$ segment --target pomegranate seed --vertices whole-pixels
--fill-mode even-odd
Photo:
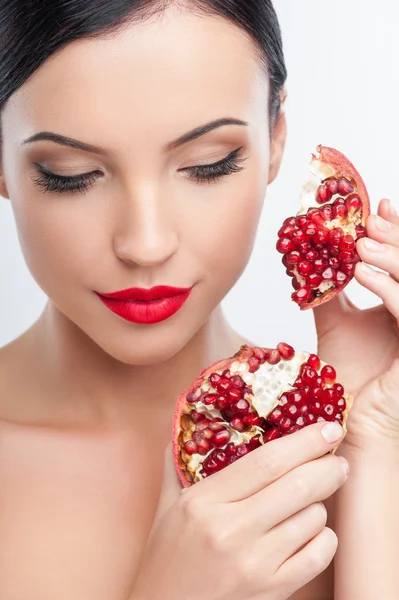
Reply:
[[[201,394],[201,390],[200,388],[196,388],[198,389],[192,391],[187,394],[186,399],[188,403],[194,403],[200,398]]]
[[[227,458],[226,453],[220,450],[215,450],[212,454],[217,464],[222,467],[227,463]]]
[[[254,373],[259,369],[260,365],[260,361],[254,357],[252,357],[248,359],[249,371],[250,373]]]
[[[342,271],[338,271],[336,275],[336,282],[338,286],[341,286],[345,284],[348,280],[348,276],[344,273]]]
[[[224,378],[230,380],[232,376],[232,374],[231,374],[229,369],[226,369],[222,374],[222,378]]]
[[[327,420],[332,420],[334,419],[336,414],[336,410],[334,406],[330,404],[323,406],[322,415],[320,416],[322,416]]]
[[[304,402],[308,402],[310,396],[311,388],[308,386],[302,386],[300,390],[300,394],[302,395],[303,399]]]
[[[280,437],[280,433],[278,430],[278,428],[272,428],[272,429],[267,432],[268,433],[263,434],[263,439],[265,443],[272,441]]]
[[[230,409],[234,414],[238,413],[241,415],[247,414],[249,412],[250,406],[248,402],[244,399],[241,399],[236,402],[234,402],[230,405]]]
[[[231,442],[226,446],[225,451],[226,457],[229,458],[235,455],[236,446]]]
[[[341,384],[337,383],[333,385],[333,388],[336,395],[336,397],[340,397],[344,395],[344,388]]]
[[[296,218],[294,217],[290,217],[284,220],[283,226],[295,226],[296,224]]]
[[[214,405],[217,409],[221,411],[225,410],[229,404],[229,401],[227,397],[222,395],[219,395],[216,400]]]
[[[240,417],[236,417],[232,419],[230,423],[230,426],[237,431],[242,432],[246,429],[246,426],[242,419]]]
[[[325,221],[322,216],[321,213],[320,209],[309,209],[308,213],[308,217],[310,221],[318,226],[323,226]]]
[[[284,360],[290,360],[294,357],[295,353],[295,351],[293,347],[283,342],[278,344],[277,349],[279,353]]]
[[[285,226],[283,225],[280,229],[278,233],[278,237],[281,238],[290,238],[292,234],[295,229],[295,226],[291,225],[287,225]]]
[[[335,270],[339,268],[340,264],[340,263],[337,257],[331,257],[329,260],[329,266]]]
[[[354,264],[356,261],[356,257],[355,252],[351,252],[343,251],[345,252],[340,252],[339,257],[340,262],[344,264]]]
[[[340,243],[344,235],[343,232],[344,231],[340,228],[335,228],[331,230],[330,231],[329,238],[329,242],[334,246],[339,246]]]
[[[306,253],[305,258],[307,261],[314,262],[318,257],[319,256],[317,251],[313,249],[311,249]]]
[[[236,447],[236,455],[237,457],[241,457],[247,454],[248,454],[249,450],[248,446],[246,444],[242,444]]]
[[[336,373],[335,369],[331,366],[329,365],[325,365],[321,371],[321,377],[323,378],[324,382],[328,384],[332,384],[335,383],[336,379]]]
[[[312,424],[316,422],[316,418],[314,414],[310,413],[304,415],[304,420],[306,425],[308,425]]]
[[[323,279],[321,275],[317,273],[312,273],[307,277],[306,282],[308,286],[312,289],[316,289],[320,286],[323,281]]]
[[[287,406],[288,404],[288,398],[287,394],[284,394],[280,397],[279,402],[279,406],[282,407]]]
[[[330,179],[328,182],[329,189],[332,195],[333,196],[337,194],[339,189],[338,180],[334,179]]]
[[[222,430],[226,429],[225,425],[222,419],[218,418],[214,418],[209,425],[209,429],[214,432],[222,431]]]
[[[196,453],[197,453],[197,444],[192,440],[188,441],[184,444],[184,449],[187,454],[192,455]]]
[[[302,378],[300,377],[298,377],[295,382],[294,384],[296,388],[302,388],[303,384]]]
[[[344,273],[348,275],[348,277],[349,277],[353,276],[355,268],[355,265],[352,263],[341,264],[341,268],[340,270]]]
[[[354,250],[355,246],[355,241],[352,237],[351,235],[345,235],[341,241],[339,247],[341,251],[345,251],[350,252]]]
[[[362,207],[362,203],[360,197],[355,194],[350,196],[346,199],[346,203],[348,210],[351,214],[353,214],[359,211]]]
[[[302,276],[307,276],[314,272],[314,268],[312,264],[310,262],[306,261],[301,261],[298,265],[298,273]]]
[[[271,350],[269,355],[267,359],[267,363],[271,365],[275,365],[279,363],[281,361],[281,357],[280,352],[276,349],[272,349],[274,350]]]
[[[221,447],[225,445],[230,441],[230,436],[231,438],[230,432],[226,430],[225,430],[214,433],[212,439],[211,437],[212,444],[218,447]]]
[[[321,227],[323,228],[319,228],[314,236],[314,241],[318,244],[324,244],[329,238],[330,230],[325,227]]]
[[[321,274],[328,266],[328,261],[326,258],[322,257],[318,259],[314,262],[315,273]]]
[[[335,270],[330,267],[328,267],[322,274],[323,279],[327,281],[333,281],[335,278]]]
[[[316,224],[312,223],[309,223],[304,230],[307,237],[308,236],[310,238],[314,236],[317,230],[317,228]]]
[[[301,254],[297,251],[293,251],[287,255],[286,260],[287,264],[290,265],[294,266],[298,264],[301,259]]]
[[[236,388],[231,388],[228,392],[227,394],[229,399],[234,402],[235,401],[239,400],[242,396],[242,391]]]
[[[201,431],[207,428],[211,422],[210,419],[206,418],[203,419],[198,422],[200,423],[197,423],[196,431]]]
[[[358,226],[355,228],[357,239],[360,239],[366,237],[367,233],[365,227],[361,226]]]
[[[305,303],[309,300],[311,295],[311,291],[309,287],[305,286],[304,287],[297,291],[292,294],[292,300],[300,305]]]
[[[299,408],[297,406],[293,405],[288,405],[288,406],[284,408],[284,414],[290,418],[294,419],[294,418],[298,416],[299,412]]]
[[[262,423],[262,418],[258,417],[258,415],[256,414],[249,414],[244,416],[243,420],[246,425],[251,426],[260,426]]]
[[[306,215],[302,215],[296,218],[296,225],[301,229],[302,229],[307,226],[308,220],[307,222],[307,217]]]
[[[299,244],[299,250],[304,256],[311,248],[312,250],[312,246],[311,243],[308,242],[304,242]]]
[[[343,412],[346,408],[346,400],[344,398],[340,398],[336,404],[340,412]]]
[[[267,420],[271,423],[276,424],[280,423],[283,414],[281,409],[277,408],[269,415]]]
[[[260,435],[258,435],[251,439],[248,445],[249,445],[249,448],[251,451],[261,446],[262,445],[260,441]]]
[[[337,399],[336,396],[335,391],[331,388],[327,388],[323,390],[322,400],[324,404],[328,404],[335,403],[333,402]]]
[[[222,394],[228,391],[232,386],[231,382],[227,379],[226,378],[222,378],[216,386],[219,393]]]
[[[302,283],[298,280],[297,279],[293,279],[292,281],[292,285],[295,290],[299,290],[307,283]]]
[[[354,186],[349,180],[345,178],[341,178],[338,182],[338,193],[342,195],[342,196],[346,196],[353,193],[355,188],[354,187]]]
[[[202,439],[209,440],[212,438],[213,434],[212,430],[208,428],[207,428],[202,431]]]
[[[253,353],[254,357],[258,359],[260,362],[264,362],[266,359],[268,353],[267,353],[265,349],[258,347],[254,347],[253,349]]]
[[[321,401],[324,390],[322,387],[317,386],[317,387],[314,388],[312,392],[312,397],[314,401]]]
[[[322,207],[320,212],[324,220],[328,222],[332,220],[332,207],[329,205]]]
[[[332,211],[333,219],[339,218],[341,219],[345,219],[348,215],[348,210],[345,204],[339,204],[337,205],[332,207]]]
[[[205,418],[205,415],[196,411],[192,411],[190,414],[191,418],[194,423],[198,423]]]
[[[206,394],[203,398],[202,401],[207,405],[213,405],[218,396],[218,394],[214,393],[210,394]]]
[[[330,190],[328,186],[324,184],[323,184],[319,186],[316,197],[316,202],[319,204],[323,204],[330,201],[332,197],[332,195]]]
[[[237,389],[239,390],[243,388],[246,385],[241,377],[236,375],[237,376],[232,376],[230,380],[232,385]]]
[[[221,378],[222,378],[220,374],[216,373],[212,373],[209,378],[209,382],[211,383],[213,387],[216,387],[219,382],[220,382]]]
[[[311,367],[307,365],[306,364],[301,375],[302,375],[302,379],[305,385],[307,385],[310,387],[314,387],[315,380],[317,377],[317,372]]]
[[[303,395],[298,391],[293,391],[288,394],[287,399],[287,406],[291,405],[298,406],[296,407],[301,406],[304,400]]]
[[[297,418],[296,423],[297,426],[301,427],[305,425],[305,421],[304,416],[301,416]]]
[[[320,415],[320,411],[322,410],[322,403],[317,401],[315,402],[310,403],[309,408],[309,413],[313,414],[316,417]]]
[[[308,359],[307,362],[308,365],[312,368],[317,371],[320,369],[321,363],[321,362],[318,356],[314,354],[311,354]]]
[[[280,425],[280,429],[284,431],[286,431],[293,425],[292,420],[286,417],[285,417],[281,420]]]
[[[197,450],[200,455],[205,455],[208,453],[210,449],[210,445],[208,440],[204,439],[203,439],[199,441],[197,445]]]

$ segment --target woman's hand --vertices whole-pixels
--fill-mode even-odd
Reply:
[[[336,424],[319,423],[308,427],[301,431],[269,443],[250,453],[220,472],[182,491],[176,477],[169,448],[167,458],[163,488],[156,518],[139,570],[130,600],[261,600],[285,600],[327,568],[335,553],[337,546],[336,535],[326,526],[326,512],[321,502],[335,492],[347,479],[347,462],[337,456],[326,455],[341,437],[342,429]],[[322,432],[329,434],[325,440]]]
[[[340,379],[349,393],[356,397],[348,422],[348,435],[344,444],[362,445],[370,439],[377,440],[381,436],[394,436],[399,439],[399,218],[396,211],[388,200],[383,200],[380,204],[377,215],[371,215],[367,222],[368,237],[358,241],[357,248],[360,256],[364,262],[357,265],[355,275],[358,282],[381,298],[384,304],[369,310],[359,310],[350,303],[345,294],[341,294],[333,300],[314,310],[319,340],[319,353],[322,359],[336,366]],[[378,272],[363,263],[382,269],[387,272]]]

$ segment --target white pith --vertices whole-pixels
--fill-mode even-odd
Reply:
[[[275,366],[267,363],[262,364],[255,373],[250,373],[248,363],[237,361],[232,363],[229,369],[232,375],[239,375],[253,391],[253,395],[245,394],[245,398],[257,412],[259,416],[266,418],[276,408],[283,393],[290,391],[300,371],[301,365],[307,362],[310,354],[305,352],[297,352],[291,360],[283,360]],[[244,442],[249,442],[255,435],[264,433],[263,429],[256,426],[251,427],[248,432],[239,432],[232,429],[226,421],[225,423],[231,435],[230,442],[239,445]],[[194,482],[202,479],[200,472],[202,468],[202,464],[215,448],[211,448],[207,455],[194,454],[188,457],[186,463],[194,478]],[[211,419],[220,417],[220,411],[201,402],[196,402],[195,411],[203,413]],[[206,380],[201,388],[204,393],[218,393]],[[222,374],[222,370],[214,372]],[[327,363],[321,363],[321,368]]]

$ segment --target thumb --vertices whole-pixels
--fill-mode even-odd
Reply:
[[[164,465],[162,487],[159,501],[156,515],[156,519],[161,518],[179,498],[182,492],[182,486],[177,475],[173,458],[172,443],[169,443],[165,451],[164,458]]]
[[[314,316],[317,334],[319,338],[334,329],[338,324],[342,324],[343,317],[360,310],[350,301],[345,292],[341,292],[332,299],[318,306],[313,309]]]

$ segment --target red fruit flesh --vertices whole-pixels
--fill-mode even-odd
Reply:
[[[360,259],[356,249],[357,240],[366,236],[366,221],[370,213],[370,201],[364,182],[351,162],[341,153],[331,148],[318,146],[318,156],[312,155],[311,168],[317,177],[318,183],[313,182],[305,186],[304,204],[297,216],[286,219],[278,235],[277,249],[283,256],[283,263],[287,268],[287,272],[293,279],[294,292],[292,298],[302,310],[312,308],[328,301],[345,288],[354,276],[355,266]]]
[[[220,361],[203,370],[199,377],[178,399],[174,416],[173,433],[173,448],[176,470],[183,485],[187,487],[219,471],[265,443],[295,432],[308,425],[321,421],[336,421],[345,426],[352,399],[345,394],[343,386],[336,382],[336,373],[333,367],[322,362],[317,355],[296,351],[289,344],[279,343],[276,349],[243,346],[234,357]]]

